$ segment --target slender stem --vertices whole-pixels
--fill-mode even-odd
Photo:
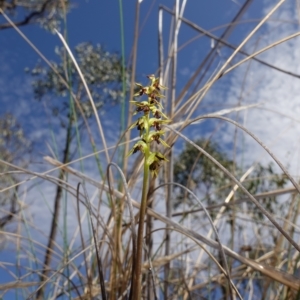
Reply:
[[[149,166],[147,162],[150,152],[149,148],[147,147],[144,154],[144,168],[143,185],[141,201],[139,220],[138,230],[137,245],[137,252],[134,283],[134,288],[133,299],[136,300],[140,299],[141,291],[141,274],[142,264],[143,242],[144,226],[144,222],[147,206],[147,201],[149,181]],[[147,126],[148,130],[147,128],[145,135],[148,140],[149,131],[149,126]],[[146,116],[146,122],[150,121],[149,120],[149,115]],[[148,146],[150,144],[147,139]]]
[[[144,116],[138,119],[137,123],[134,123],[133,127],[137,126],[137,128],[140,132],[141,140],[135,144],[130,153],[131,154],[140,151],[144,154],[144,169],[143,184],[141,202],[138,228],[137,247],[137,253],[136,257],[133,257],[133,268],[134,268],[132,284],[132,289],[133,293],[130,292],[130,300],[138,300],[141,298],[142,284],[141,276],[143,256],[144,219],[146,214],[149,190],[149,172],[151,172],[154,178],[157,176],[161,161],[168,161],[159,151],[151,152],[150,144],[154,141],[158,143],[162,142],[163,145],[167,146],[165,142],[160,138],[163,133],[160,125],[170,120],[163,120],[162,117],[168,119],[160,110],[161,107],[157,100],[163,96],[159,93],[160,89],[165,89],[165,87],[159,84],[159,79],[152,75],[147,76],[151,81],[151,85],[145,87],[139,84],[140,90],[136,95],[148,95],[148,102],[144,101],[140,103],[136,101],[131,101],[137,106],[136,111],[139,112],[144,111]],[[149,129],[155,127],[155,132]],[[154,117],[150,119],[150,115]]]

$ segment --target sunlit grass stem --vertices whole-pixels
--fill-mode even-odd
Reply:
[[[161,161],[168,161],[160,152],[151,152],[151,143],[155,141],[158,144],[168,147],[161,137],[164,133],[161,129],[162,125],[171,121],[162,113],[162,106],[159,102],[160,98],[164,96],[160,95],[160,90],[166,88],[159,84],[159,78],[155,78],[154,74],[148,77],[152,83],[148,86],[137,84],[140,90],[133,96],[140,96],[147,95],[149,101],[131,101],[136,107],[136,113],[143,113],[143,116],[131,125],[129,129],[137,128],[139,131],[140,139],[133,147],[129,154],[129,155],[140,151],[143,153],[144,159],[144,168],[142,194],[138,228],[137,247],[137,255],[135,259],[133,286],[133,299],[140,299],[141,291],[141,273],[142,267],[144,223],[146,213],[149,184],[149,172],[151,172],[153,177],[157,177]],[[149,130],[153,128],[155,130]]]
[[[145,216],[147,207],[147,199],[149,183],[149,166],[147,163],[147,159],[149,156],[149,152],[147,157],[145,153],[145,157],[144,167],[143,182],[141,204],[139,218],[138,232],[137,243],[137,251],[136,264],[134,280],[134,295],[133,299],[138,299],[140,298],[141,288],[141,277],[142,261],[143,245],[144,223]]]

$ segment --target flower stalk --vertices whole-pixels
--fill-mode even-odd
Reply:
[[[159,101],[163,96],[160,91],[167,88],[159,84],[159,78],[155,78],[154,74],[147,77],[150,79],[150,85],[146,86],[136,83],[140,90],[133,96],[147,96],[147,101],[129,101],[137,107],[134,114],[141,113],[144,115],[131,125],[129,129],[138,128],[140,139],[133,147],[128,154],[128,156],[139,151],[144,155],[144,165],[143,184],[141,202],[139,219],[137,243],[137,254],[134,273],[134,282],[132,283],[134,286],[132,299],[137,300],[141,298],[141,279],[142,261],[143,245],[144,223],[147,205],[147,200],[149,181],[149,173],[155,178],[158,174],[162,161],[168,161],[166,157],[160,152],[156,151],[151,151],[151,145],[154,143],[160,144],[166,147],[170,147],[162,138],[164,132],[161,127],[171,121],[166,116],[162,111],[163,108]]]

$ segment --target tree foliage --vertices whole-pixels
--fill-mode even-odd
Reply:
[[[70,150],[73,138],[76,137],[72,133],[75,122],[75,111],[78,121],[80,116],[86,118],[91,117],[94,111],[82,79],[79,74],[74,64],[69,57],[65,49],[56,47],[55,51],[59,58],[58,62],[51,62],[52,67],[48,66],[44,66],[40,63],[34,68],[30,72],[33,77],[32,83],[35,97],[38,101],[47,100],[47,107],[51,108],[53,115],[60,118],[62,127],[66,127],[64,144],[62,162],[66,163],[70,161]],[[104,108],[105,104],[113,105],[118,103],[124,95],[123,82],[123,77],[125,74],[125,79],[129,77],[128,73],[124,74],[121,58],[118,54],[108,52],[100,45],[95,46],[90,43],[82,43],[75,47],[73,54],[87,84],[89,91],[92,96],[94,104],[98,110]],[[51,262],[54,243],[57,233],[57,225],[60,212],[61,199],[63,192],[62,187],[58,185],[55,194],[53,214],[46,252],[45,255],[43,269],[40,279],[41,283],[46,279]],[[37,299],[43,299],[44,287],[37,292]],[[62,169],[59,174],[60,181],[64,178],[64,172]],[[70,99],[75,100],[75,106]]]
[[[188,143],[182,152],[178,156],[174,165],[174,177],[175,181],[196,191],[197,195],[206,199],[208,205],[219,204],[223,202],[233,187],[233,184],[229,178],[209,159]],[[287,183],[287,179],[285,175],[276,173],[273,163],[264,166],[258,163],[250,177],[242,183],[247,189],[253,195],[284,187]],[[243,170],[227,157],[226,153],[222,150],[218,144],[209,140],[201,139],[195,143],[203,148],[227,169],[235,174],[236,178],[240,178],[243,174]],[[278,199],[274,196],[266,196],[261,200],[267,210],[273,214],[279,207]],[[192,199],[183,190],[178,190],[177,199],[174,203],[175,207],[184,201],[192,206]],[[264,218],[262,214],[251,201],[246,201],[249,210],[253,212],[255,218],[260,219]],[[235,199],[242,199],[246,196],[238,189],[235,195]]]
[[[174,177],[175,181],[194,190],[196,189],[197,193],[207,198],[208,204],[212,204],[216,201],[215,197],[211,195],[211,191],[221,189],[217,194],[222,194],[229,190],[231,186],[231,182],[225,174],[205,156],[200,153],[196,148],[189,144],[186,144],[185,148],[179,155],[174,165]],[[203,148],[226,168],[231,170],[235,167],[234,162],[227,158],[226,154],[222,152],[218,144],[208,140],[202,139],[196,141],[196,144]],[[179,193],[177,205],[185,198],[184,192],[180,191]],[[191,204],[190,199],[187,195],[186,201]]]
[[[25,167],[28,160],[25,159],[30,152],[30,142],[25,137],[23,130],[14,117],[10,114],[6,114],[0,117],[0,159],[10,164],[16,164]],[[0,214],[0,228],[6,225],[13,217],[17,210],[17,188],[13,189],[10,189],[0,194],[0,205],[1,209]],[[0,177],[0,189],[8,187],[18,182],[18,177],[7,164],[0,164],[0,173],[3,173]]]
[[[14,22],[15,26],[23,26],[34,23],[38,23],[44,28],[51,31],[60,27],[60,21],[65,12],[67,12],[70,6],[70,1],[66,0],[32,0],[28,1],[20,0],[0,0],[0,8],[11,17]],[[0,30],[8,29],[13,26],[9,23],[4,22],[0,24]]]
[[[71,86],[73,92],[80,103],[82,110],[87,118],[92,115],[92,108],[83,84],[73,63],[69,60],[67,61],[67,55],[65,49],[56,47],[55,51],[59,58],[59,62],[51,62],[56,72],[51,68],[43,66],[40,62],[30,71],[33,78],[33,89],[36,100],[50,99],[54,115],[65,112],[69,105],[69,86]],[[95,105],[98,109],[103,107],[107,103],[114,105],[118,103],[123,95],[122,88],[122,68],[121,59],[119,55],[115,53],[111,53],[107,51],[100,45],[95,46],[90,43],[80,43],[75,49],[73,53],[86,81],[93,98]],[[126,73],[126,79],[130,76]]]

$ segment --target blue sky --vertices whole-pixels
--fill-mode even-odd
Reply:
[[[240,67],[217,82],[206,96],[197,110],[195,115],[248,104],[260,104],[257,108],[238,114],[239,121],[255,133],[278,155],[285,165],[290,166],[294,175],[298,176],[299,152],[299,86],[298,79],[267,68],[256,62],[251,62]],[[50,155],[54,146],[49,127],[53,126],[58,146],[64,141],[65,131],[60,128],[58,120],[50,118],[46,106],[33,99],[30,76],[24,72],[25,67],[33,68],[39,59],[36,54],[14,29],[0,31],[0,115],[9,112],[16,116],[26,134],[34,143],[35,156],[30,168],[34,170],[47,170],[49,166],[43,162],[43,155]],[[71,49],[81,42],[101,43],[110,51],[121,53],[119,0],[104,1],[98,0],[81,1],[77,0],[67,17],[68,41]],[[140,23],[142,27],[138,43],[137,80],[146,82],[145,75],[156,72],[158,64],[157,34],[158,12],[159,4],[173,9],[174,0],[145,0],[141,2]],[[231,21],[244,2],[240,0],[213,0],[209,1],[189,0],[187,4],[183,16],[207,30],[217,29],[211,32],[217,36],[221,36],[227,23]],[[296,1],[287,0],[273,17],[245,46],[244,50],[251,53],[281,38],[299,30],[299,20]],[[200,36],[178,52],[178,73],[177,94],[213,45],[211,39]],[[299,37],[258,56],[263,60],[289,71],[300,74]],[[233,31],[228,40],[231,44],[238,45],[255,26],[258,22],[275,5],[274,1],[262,1],[254,0],[241,22]],[[26,202],[31,208],[30,213],[32,220],[47,234],[49,223],[49,211],[40,205],[49,202],[51,207],[53,195],[53,185],[42,185],[37,194],[27,194]],[[62,44],[57,35],[46,31],[37,24],[19,28],[49,60],[57,60],[54,49]],[[222,144],[224,149],[232,153],[234,129],[231,125],[210,121],[189,127],[188,134],[193,137],[209,136],[216,128],[221,129],[214,134],[214,138]],[[265,163],[270,160],[259,147],[250,138],[238,132],[238,146],[244,154],[237,159],[248,165],[258,161]],[[135,1],[125,0],[123,4],[126,61],[128,61],[132,48],[135,14]],[[101,117],[111,145],[116,140],[113,124],[119,120],[115,109],[111,109]],[[182,23],[178,40],[179,47],[200,34]],[[214,71],[222,65],[232,52],[223,46],[205,79],[212,75]],[[168,45],[171,17],[164,11],[164,47],[166,52]],[[84,161],[87,172],[99,177],[93,168],[94,159]],[[70,215],[70,229],[75,225]],[[234,63],[244,57],[238,54]],[[91,152],[88,145],[84,153]],[[236,113],[229,116],[236,119]],[[1,23],[6,21],[0,16]],[[46,194],[48,198],[42,199]]]
[[[17,116],[23,127],[31,136],[36,116],[41,116],[43,107],[32,100],[30,81],[31,77],[23,72],[26,67],[32,68],[40,58],[20,36],[12,29],[2,31],[0,36],[1,52],[0,62],[1,66],[0,70],[2,85],[2,95],[6,100],[2,112],[10,111]],[[79,43],[87,41],[95,44],[99,43],[105,46],[107,50],[121,52],[119,1],[101,1],[91,0],[89,1],[75,1],[74,5],[67,17],[68,41],[72,50]],[[145,80],[145,75],[156,72],[158,63],[157,36],[158,6],[163,5],[172,9],[173,1],[145,1],[141,2],[140,22],[142,26],[139,39],[138,47],[137,76],[138,80]],[[184,17],[209,30],[230,22],[242,3],[230,1],[220,1],[216,0],[202,3],[198,1],[188,1],[184,13]],[[202,36],[182,49],[179,54],[178,65],[178,90],[182,87],[197,64],[205,57],[211,46],[211,39]],[[24,33],[39,50],[50,60],[57,60],[54,50],[56,46],[61,46],[61,43],[56,35],[46,31],[37,25],[31,25],[20,28]],[[125,53],[127,61],[130,55],[132,46],[135,14],[135,1],[128,1],[123,4],[125,43]],[[238,44],[255,23],[249,22],[238,26],[229,39],[233,44]],[[183,44],[199,34],[183,23],[179,37],[179,45]],[[164,12],[164,46],[167,50],[171,17],[169,13]],[[261,9],[259,3],[254,3],[243,19],[259,17]],[[219,62],[224,60],[227,54],[227,50],[222,50]],[[217,36],[221,34],[224,28],[212,32]],[[39,125],[38,128],[45,128],[47,124]],[[38,121],[43,122],[45,118]]]
[[[24,72],[24,68],[33,68],[40,59],[37,55],[15,30],[10,29],[1,31],[0,38],[1,52],[0,63],[2,107],[1,113],[10,112],[16,116],[26,134],[38,144],[37,150],[44,149],[45,141],[49,142],[49,126],[55,126],[57,120],[49,119],[45,110],[45,106],[38,103],[33,99],[30,76]],[[121,53],[120,22],[119,1],[75,1],[73,7],[67,17],[68,40],[71,50],[79,43],[85,42],[100,43],[109,51]],[[141,7],[140,18],[141,30],[138,43],[137,80],[146,82],[145,75],[156,72],[158,64],[157,34],[158,12],[159,5],[163,5],[172,9],[173,1],[141,1]],[[187,1],[184,17],[195,22],[206,29],[212,29],[218,26],[229,23],[239,8],[239,5],[232,1],[211,1],[203,4],[196,1]],[[181,50],[179,54],[178,65],[178,90],[182,87],[195,67],[204,57],[211,47],[211,40],[202,36]],[[47,59],[57,61],[57,57],[54,52],[55,46],[62,46],[57,35],[46,31],[38,25],[29,25],[20,29],[28,38],[43,54]],[[128,1],[123,4],[126,61],[128,62],[132,48],[135,12],[135,1]],[[182,32],[179,36],[179,45],[184,44],[192,38],[197,37],[198,33],[182,24]],[[167,50],[171,17],[169,13],[164,12],[164,46]],[[242,32],[236,35],[234,42],[238,44],[247,31],[243,25]],[[224,29],[219,29],[213,33],[219,36]],[[56,132],[58,141],[61,132]],[[254,27],[251,23],[249,28]]]

